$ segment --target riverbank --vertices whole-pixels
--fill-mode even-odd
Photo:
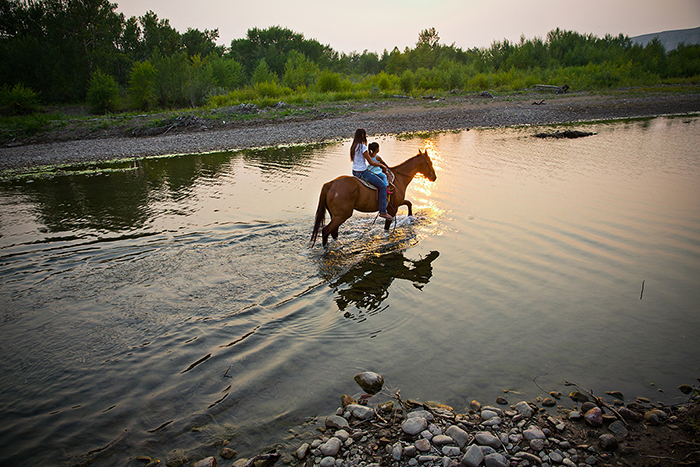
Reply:
[[[504,95],[479,94],[453,95],[442,98],[415,99],[395,98],[376,100],[313,105],[305,108],[287,106],[282,103],[275,108],[261,109],[245,105],[222,109],[194,111],[158,119],[153,116],[116,117],[112,116],[96,118],[89,128],[84,125],[66,125],[30,138],[7,140],[0,149],[0,170],[19,169],[48,165],[84,163],[107,160],[232,150],[270,146],[317,143],[350,138],[357,127],[366,128],[369,135],[435,132],[467,129],[526,125],[577,124],[590,121],[651,117],[661,115],[679,115],[700,112],[700,89],[696,86],[684,86],[681,90],[669,87],[651,90],[630,90],[601,93],[572,92],[562,95],[535,92]]]
[[[376,396],[361,392],[355,397],[340,395],[337,413],[309,420],[304,425],[290,429],[285,441],[252,458],[235,458],[237,454],[232,444],[224,445],[218,454],[201,460],[176,457],[164,460],[168,467],[195,466],[270,467],[276,463],[296,467],[483,467],[556,467],[624,466],[648,467],[692,466],[700,463],[700,424],[700,406],[697,386],[683,385],[677,388],[688,397],[686,402],[671,406],[641,398],[625,401],[625,394],[611,390],[600,396],[570,383],[571,393],[567,395],[554,391],[532,400],[523,400],[515,393],[506,393],[495,398],[492,405],[483,405],[476,399],[463,408],[455,408],[436,402],[422,402],[402,398],[401,392],[380,391]],[[374,373],[366,372],[372,378],[382,378]],[[154,462],[149,458],[140,458],[144,462]]]

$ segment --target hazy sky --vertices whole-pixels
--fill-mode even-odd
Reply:
[[[232,39],[244,38],[248,29],[280,26],[303,34],[308,39],[315,39],[339,52],[368,51],[381,53],[384,49],[414,47],[420,30],[435,27],[440,37],[440,43],[467,49],[473,47],[488,47],[495,41],[506,39],[517,42],[522,34],[528,39],[539,37],[544,39],[549,31],[556,28],[603,36],[607,33],[633,36],[670,30],[700,27],[700,0],[401,0],[244,0],[112,0],[119,4],[118,10],[128,16],[140,16],[150,9],[161,18],[170,20],[170,25],[182,33],[189,27],[210,30],[218,28],[220,36],[219,43],[228,46]]]

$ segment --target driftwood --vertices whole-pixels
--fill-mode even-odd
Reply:
[[[542,91],[550,91],[555,93],[556,94],[563,94],[567,92],[570,88],[569,88],[568,84],[566,84],[562,86],[548,85],[534,85],[535,90]]]
[[[596,134],[591,132],[586,132],[575,130],[567,130],[563,131],[557,131],[554,133],[539,133],[532,136],[542,138],[554,138],[558,139],[565,138],[576,138],[590,136]]]

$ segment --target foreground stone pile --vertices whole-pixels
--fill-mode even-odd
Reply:
[[[672,410],[653,407],[649,401],[637,399],[626,407],[616,398],[614,408],[593,395],[594,403],[578,391],[569,396],[582,404],[573,410],[561,410],[555,417],[544,408],[556,405],[557,394],[535,403],[523,401],[511,406],[502,398],[497,399],[504,407],[484,406],[473,400],[466,414],[458,414],[450,407],[436,403],[395,400],[374,406],[364,405],[345,395],[341,397],[342,406],[336,414],[326,417],[319,435],[302,443],[291,456],[282,454],[283,462],[310,467],[372,467],[385,466],[468,467],[503,467],[552,466],[582,467],[598,465],[635,465],[632,459],[637,451],[626,443],[630,424],[656,424],[673,422]],[[362,403],[370,397],[362,397]]]

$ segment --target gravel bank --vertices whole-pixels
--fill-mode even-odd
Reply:
[[[290,144],[312,143],[349,138],[357,127],[365,127],[370,135],[442,131],[469,128],[553,124],[692,113],[700,112],[700,91],[679,93],[667,92],[647,93],[641,96],[607,96],[578,93],[557,96],[546,94],[488,97],[476,96],[453,96],[438,100],[412,99],[395,99],[366,103],[347,103],[348,110],[339,115],[267,120],[262,116],[254,121],[225,123],[178,130],[157,136],[129,137],[125,136],[48,142],[0,148],[0,170],[68,163],[80,163],[119,158],[137,158],[161,155],[196,153]]]

